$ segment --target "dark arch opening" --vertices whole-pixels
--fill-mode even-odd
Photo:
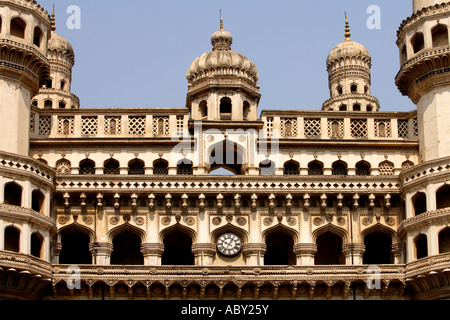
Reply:
[[[436,199],[437,209],[441,209],[448,208],[450,207],[450,185],[445,185],[443,186],[437,190],[436,195]]]
[[[232,118],[232,103],[230,98],[226,97],[225,97],[221,99],[220,104],[220,114],[221,120],[231,120]]]
[[[346,163],[340,160],[335,162],[332,165],[332,175],[337,176],[347,176],[348,172],[347,171],[347,167],[348,167]]]
[[[153,174],[156,175],[168,175],[168,163],[166,160],[162,159],[157,159],[159,160],[155,160],[153,164]]]
[[[20,250],[20,230],[14,227],[10,226],[10,227],[5,228],[4,235],[4,250],[8,251],[17,252],[17,254]]]
[[[62,249],[59,256],[59,264],[69,264],[88,265],[92,264],[92,256],[90,250],[89,252],[90,239],[89,235],[81,231],[77,230],[73,228],[62,232],[61,237]]]
[[[180,161],[179,162],[177,165],[177,175],[186,175],[188,176],[193,175],[193,166],[191,161],[187,159],[184,159]]]
[[[40,190],[34,190],[32,193],[32,210],[33,210],[42,214],[45,212],[43,212],[44,206],[45,197],[44,195]]]
[[[259,165],[259,171],[260,175],[275,175],[275,164],[273,161],[267,160],[263,160]]]
[[[264,265],[296,265],[296,257],[294,251],[294,240],[292,236],[281,230],[276,230],[278,231],[273,232],[266,237],[266,242],[267,248],[266,252],[264,256]]]
[[[450,229],[448,226],[446,229],[442,230],[439,234],[438,238],[439,244],[439,253],[446,253],[450,252]]]
[[[416,244],[416,255],[417,259],[421,259],[426,257],[428,256],[427,237],[426,235],[422,234],[417,237],[415,242]]]
[[[300,173],[300,168],[299,164],[295,161],[292,160],[287,162],[284,165],[284,175],[287,176],[292,176],[299,175]]]
[[[357,163],[355,167],[356,167],[356,175],[359,176],[369,176],[370,174],[371,167],[369,163],[365,161],[361,161]]]
[[[208,108],[207,101],[202,101],[199,106],[199,108],[200,116],[202,120],[206,120],[208,116]]]
[[[170,233],[165,236],[163,241],[164,245],[164,251],[161,259],[162,265],[194,265],[195,261],[194,256],[192,252],[192,238],[187,234],[181,231],[177,230]]]
[[[445,46],[449,44],[448,28],[444,25],[438,25],[432,29],[432,39],[434,49],[436,47]]]
[[[244,157],[244,152],[240,146],[233,142],[228,140],[224,140],[213,147],[210,154],[209,159],[209,164],[211,165],[210,172],[220,168],[230,171],[236,175],[240,175],[244,173],[243,171]]]
[[[79,171],[80,175],[94,175],[95,173],[95,162],[91,160],[87,159],[81,161],[79,167],[80,165],[80,167]]]
[[[104,174],[107,175],[119,175],[120,173],[120,166],[118,161],[114,159],[110,159],[104,162]]]
[[[308,175],[313,176],[318,176],[323,175],[323,170],[324,168],[323,163],[316,160],[311,162],[308,165]]]
[[[317,247],[317,251],[315,255],[315,265],[335,265],[344,264],[345,261],[343,252],[342,251],[342,244],[343,242],[340,236],[338,236],[330,232],[326,232],[318,237],[316,241]]]
[[[43,34],[42,30],[37,26],[36,26],[34,30],[33,39],[33,44],[37,46],[38,47],[40,47],[42,42]]]
[[[43,238],[39,233],[33,233],[31,236],[31,255],[34,256],[38,258],[42,258]]]
[[[415,216],[425,213],[427,210],[427,202],[425,193],[419,192],[412,198],[412,202]]]
[[[424,37],[422,33],[418,33],[412,38],[411,42],[413,47],[414,55],[423,49],[424,49]]]
[[[130,161],[128,167],[128,174],[131,175],[144,175],[145,173],[145,165],[143,161],[138,159],[133,159],[135,160]]]
[[[144,265],[144,260],[143,255],[141,251],[141,237],[138,235],[129,231],[126,231],[118,235],[113,238],[113,251],[111,255],[111,265]]]
[[[25,37],[26,23],[25,21],[18,17],[11,19],[10,29],[10,33],[12,37],[13,36],[24,39]]]
[[[6,204],[20,207],[22,202],[22,190],[21,186],[13,182],[12,182],[5,184],[4,191],[4,203]]]
[[[384,233],[380,232],[374,232],[364,237],[365,251],[363,257],[363,264],[375,265],[382,264],[392,264],[392,238],[388,235]]]

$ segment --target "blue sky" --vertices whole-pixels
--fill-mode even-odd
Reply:
[[[344,11],[348,13],[353,40],[366,46],[372,54],[372,94],[380,100],[382,111],[410,111],[415,109],[413,103],[397,91],[394,79],[399,69],[399,55],[396,43],[396,33],[402,21],[412,14],[412,0],[318,0],[314,1],[292,0],[168,0],[164,1],[142,0],[37,0],[49,13],[56,1],[56,13],[57,33],[64,37],[73,45],[76,55],[76,63],[73,74],[72,92],[80,97],[82,108],[184,108],[187,89],[186,72],[193,60],[205,52],[211,50],[210,37],[219,27],[219,10],[222,10],[225,27],[234,37],[232,49],[245,55],[258,66],[262,98],[258,109],[320,110],[323,102],[329,98],[327,73],[325,63],[329,52],[344,39]],[[81,30],[69,30],[65,23],[71,15],[66,12],[69,5],[78,5],[81,10]],[[381,10],[381,29],[370,30],[365,23],[371,15],[366,12],[369,5],[378,5]]]

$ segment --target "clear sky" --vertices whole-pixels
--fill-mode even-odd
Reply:
[[[258,109],[320,110],[323,102],[329,98],[328,81],[325,62],[330,51],[344,39],[344,11],[349,15],[352,39],[366,46],[372,55],[372,94],[380,100],[382,111],[410,111],[415,109],[413,103],[398,92],[394,79],[399,69],[399,53],[396,43],[396,33],[402,21],[412,15],[412,0],[317,0],[313,1],[295,0],[163,0],[36,0],[50,13],[55,2],[57,32],[73,45],[76,55],[76,63],[73,74],[72,92],[81,98],[81,108],[148,108],[185,107],[187,87],[186,72],[193,60],[211,49],[210,39],[212,34],[219,29],[219,10],[222,10],[225,28],[234,36],[232,49],[245,55],[258,66],[262,98]],[[69,5],[77,5],[81,10],[81,29],[69,29],[66,22],[71,15],[66,12]],[[369,29],[366,22],[372,15],[367,13],[367,7],[375,5],[381,9],[380,29]]]

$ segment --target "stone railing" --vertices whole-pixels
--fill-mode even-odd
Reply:
[[[400,234],[404,231],[412,230],[425,224],[432,224],[445,222],[450,223],[450,207],[445,209],[439,209],[434,211],[430,211],[402,221],[399,227],[398,233]]]
[[[16,269],[13,271],[27,271],[41,278],[42,280],[51,281],[53,276],[52,271],[52,266],[50,263],[35,257],[29,255],[7,251],[0,251],[0,267],[5,271],[9,268]]]
[[[404,188],[413,184],[419,183],[425,179],[428,179],[435,176],[448,174],[450,171],[450,157],[447,157],[422,163],[411,168],[404,170],[399,176],[401,182]]]
[[[416,112],[402,113],[358,112],[308,111],[284,111],[268,110],[262,112],[261,117],[264,123],[265,136],[275,138],[286,139],[284,138],[298,139],[327,140],[331,141],[348,140],[356,141],[361,140],[366,141],[370,140],[383,141],[417,141],[419,131]]]
[[[0,204],[0,217],[9,218],[15,221],[32,221],[36,225],[38,225],[47,229],[54,229],[56,232],[56,224],[55,219],[43,215],[31,209],[10,205],[4,204]]]

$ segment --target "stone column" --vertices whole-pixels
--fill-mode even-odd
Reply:
[[[314,265],[314,261],[315,255],[317,251],[317,244],[313,243],[299,243],[295,245],[294,246],[294,251],[296,255],[297,259],[297,265],[307,266],[310,265],[310,266]]]
[[[89,249],[93,257],[93,260],[94,264],[99,265],[109,265],[110,263],[111,254],[113,251],[113,244],[108,242],[98,242],[94,243],[90,243]]]
[[[161,265],[161,258],[164,251],[164,244],[160,243],[143,243],[145,244],[141,244],[141,251],[144,257],[144,265],[159,266]]]
[[[266,251],[267,247],[266,244],[262,243],[248,243],[243,245],[243,253],[245,257],[247,267],[248,266],[259,266],[264,265],[264,255]]]
[[[213,261],[216,250],[215,245],[211,243],[196,243],[192,245],[192,251],[194,255],[195,259],[195,265],[198,266],[209,266],[213,265]]]
[[[363,263],[363,255],[365,251],[365,245],[363,244],[358,243],[350,244],[351,243],[343,245],[343,250],[342,250],[345,256],[346,264],[347,265],[362,265]]]

